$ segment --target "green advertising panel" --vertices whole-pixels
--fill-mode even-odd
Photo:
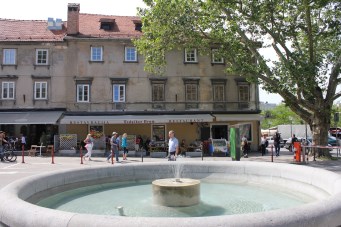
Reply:
[[[230,127],[230,148],[231,156],[232,160],[240,161],[240,143],[239,128]]]

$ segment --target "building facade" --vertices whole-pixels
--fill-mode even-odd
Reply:
[[[80,13],[80,4],[67,4],[68,18],[66,22],[49,18],[47,21],[29,21],[0,19],[0,43],[1,53],[0,84],[1,88],[0,107],[0,128],[15,136],[21,133],[27,134],[30,143],[37,143],[43,132],[47,134],[51,144],[55,135],[70,134],[77,135],[77,141],[83,140],[89,131],[94,131],[98,140],[97,149],[102,150],[104,138],[115,131],[121,134],[125,132],[131,135],[141,135],[144,140],[167,141],[168,131],[174,130],[178,139],[185,139],[189,144],[193,141],[204,141],[210,138],[229,138],[229,127],[236,126],[248,137],[253,149],[258,149],[260,133],[260,115],[258,85],[247,82],[244,77],[224,73],[225,63],[224,59],[214,57],[214,48],[210,56],[200,55],[196,49],[188,49],[166,53],[167,65],[165,75],[150,75],[144,71],[144,60],[131,41],[142,36],[141,29],[142,25],[139,17],[125,16],[112,16]]]

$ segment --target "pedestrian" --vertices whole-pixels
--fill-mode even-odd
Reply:
[[[118,138],[118,133],[113,131],[112,136],[110,140],[111,147],[111,151],[107,158],[107,162],[111,162],[109,160],[113,158],[112,156],[114,152],[114,154],[116,159],[116,162],[119,162],[119,149],[118,151],[119,147],[118,139],[117,136]]]
[[[20,134],[21,138],[20,137],[21,144],[23,149],[25,149],[26,143],[26,138],[23,133]]]
[[[298,140],[296,136],[294,135],[296,134],[293,134],[291,140],[291,144],[290,148],[291,152],[294,152],[295,150],[294,146],[294,142],[298,142]]]
[[[138,135],[135,140],[135,150],[136,152],[139,151],[140,147],[141,139],[142,139],[140,135]]]
[[[87,150],[87,152],[83,157],[85,161],[86,156],[87,158],[88,156],[88,160],[91,161],[91,157],[93,146],[94,139],[93,138],[91,134],[89,133],[85,139],[84,142],[86,144],[85,147]]]
[[[171,161],[175,161],[178,153],[179,153],[179,144],[178,140],[175,136],[175,132],[172,130],[170,130],[169,133],[169,143],[168,152],[169,152],[168,156],[168,160]]]
[[[273,135],[274,145],[275,149],[276,157],[278,157],[280,152],[280,144],[281,138],[280,133],[276,132],[274,136]]]
[[[127,148],[127,133],[123,133],[122,137],[121,146],[123,150],[123,160],[127,160],[128,149]]]
[[[246,135],[244,134],[241,140],[241,146],[244,158],[248,158],[248,149],[249,149],[248,145],[248,141]]]
[[[264,156],[266,152],[266,148],[268,145],[268,141],[266,137],[266,135],[263,135],[262,139],[261,140],[261,152],[262,156]]]
[[[5,138],[5,133],[2,131],[0,131],[0,158],[2,163],[4,160],[4,152],[3,154],[4,150],[4,144],[8,142],[7,141]]]

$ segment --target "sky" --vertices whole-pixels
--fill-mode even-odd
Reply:
[[[80,3],[80,12],[82,13],[125,16],[135,16],[137,13],[137,7],[145,7],[144,1],[140,0],[78,0],[74,1],[66,0],[56,0],[52,1],[48,0],[11,0],[7,1],[2,1],[0,9],[0,18],[26,20],[46,20],[50,17],[56,19],[58,18],[67,21],[67,7],[68,3]],[[260,88],[259,90],[260,96],[260,101],[279,104],[283,99],[279,95],[266,92]]]

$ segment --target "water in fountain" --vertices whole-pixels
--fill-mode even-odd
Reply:
[[[177,162],[171,164],[173,175],[175,179],[180,179],[182,175],[184,165],[181,163],[179,159],[178,160]]]
[[[293,191],[274,186],[270,187],[266,186],[249,184],[230,184],[201,182],[201,194],[200,203],[193,206],[177,207],[161,206],[153,203],[153,195],[149,181],[144,182],[140,181],[139,183],[135,182],[113,183],[90,186],[56,194],[40,201],[38,205],[54,209],[79,213],[87,213],[119,216],[123,215],[133,217],[191,217],[206,216],[229,215],[241,213],[252,213],[297,206],[315,200],[310,196],[306,196],[302,193],[297,194]]]

